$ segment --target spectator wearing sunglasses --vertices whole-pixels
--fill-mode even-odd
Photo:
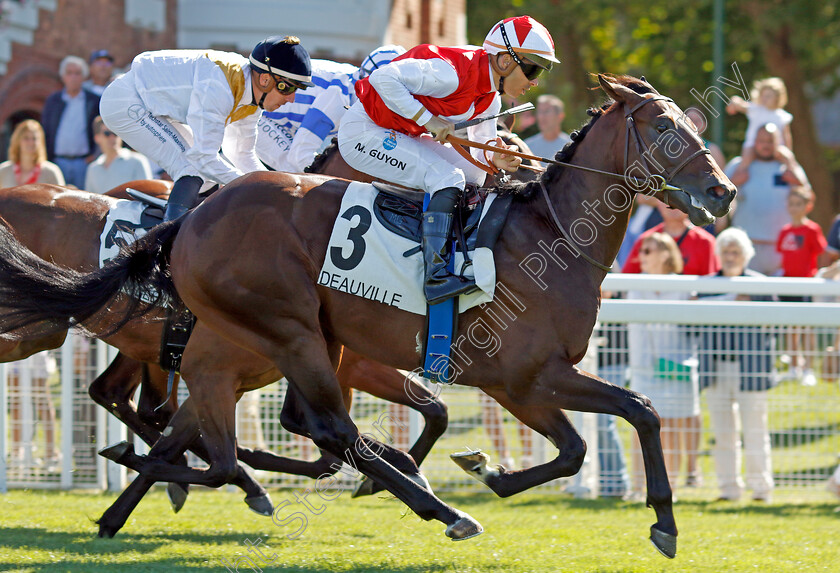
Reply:
[[[312,85],[309,55],[296,36],[275,36],[259,42],[247,59],[238,54],[211,50],[168,50],[142,53],[135,58],[129,71],[111,83],[103,94],[100,109],[104,124],[133,148],[161,166],[175,181],[164,217],[165,222],[179,217],[197,203],[199,191],[204,183],[226,184],[249,172],[265,170],[256,153],[257,122],[262,110],[272,111],[293,100],[295,91]],[[192,132],[191,138],[184,136],[184,125]]]
[[[452,227],[453,213],[467,182],[482,184],[487,173],[452,148],[440,145],[453,131],[457,122],[499,114],[502,93],[517,98],[538,84],[538,76],[557,62],[551,35],[545,27],[529,16],[518,16],[499,21],[489,32],[481,48],[460,48],[423,45],[415,47],[356,83],[355,92],[359,99],[342,118],[338,134],[338,143],[342,156],[351,167],[374,177],[425,191],[432,196],[422,222],[422,247],[425,264],[425,293],[428,303],[433,304],[468,291],[473,286],[447,270],[450,251],[447,238]],[[483,150],[473,150],[473,157],[482,164],[512,172],[517,170],[522,160],[509,154],[497,152],[486,158]],[[495,121],[485,121],[467,129],[467,137],[473,141],[506,147],[497,136]]]
[[[84,190],[91,192],[102,194],[120,185],[134,180],[151,179],[152,175],[148,160],[140,154],[129,150],[123,147],[122,141],[117,134],[107,128],[101,118],[97,116],[93,121],[94,139],[102,153],[87,168]]]

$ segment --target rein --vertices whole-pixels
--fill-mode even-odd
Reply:
[[[463,147],[471,147],[499,153],[599,174],[619,179],[629,184],[639,192],[644,191],[654,193],[668,191],[682,191],[669,183],[688,163],[700,156],[711,153],[705,146],[684,159],[670,174],[667,169],[661,168],[663,174],[653,173],[645,156],[650,150],[637,128],[633,115],[636,111],[648,103],[655,101],[664,101],[673,103],[673,99],[662,96],[654,96],[643,100],[630,109],[624,104],[626,123],[624,165],[625,173],[628,167],[631,138],[649,176],[644,180],[645,186],[641,187],[642,181],[635,177],[555,160],[475,142],[451,135],[446,138],[459,153],[474,164],[493,175],[499,170],[495,166],[489,167],[475,160]],[[594,266],[607,273],[612,268],[597,261],[582,251],[565,229],[555,211],[545,186],[540,182],[541,188],[553,223],[558,233],[581,257]]]

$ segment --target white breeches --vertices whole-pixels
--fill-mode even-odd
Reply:
[[[343,117],[338,133],[338,145],[343,158],[351,167],[374,177],[425,191],[431,194],[443,188],[456,187],[464,190],[466,182],[480,184],[484,182],[485,172],[470,163],[449,146],[435,142],[431,136],[425,135],[414,137],[378,126],[368,117],[361,104],[357,101]]]
[[[105,124],[135,150],[145,155],[167,172],[174,181],[185,175],[200,176],[198,170],[189,163],[184,154],[191,146],[191,133],[183,126],[176,126],[164,117],[155,115],[146,109],[135,87],[132,73],[130,71],[112,82],[103,93],[100,103],[100,114]]]

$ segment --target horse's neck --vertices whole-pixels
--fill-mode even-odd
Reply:
[[[615,178],[565,167],[559,176],[547,189],[552,205],[560,223],[578,244],[579,250],[603,265],[611,265],[618,253],[627,225],[632,194]],[[531,245],[539,246],[549,262],[553,262],[564,268],[566,264],[571,271],[589,276],[592,284],[599,285],[606,273],[564,246],[553,222],[542,191],[539,187],[536,191],[538,196],[515,212],[521,220],[514,223],[529,230]],[[596,134],[618,129],[612,119],[605,116],[599,119],[588,135],[579,144],[570,163],[613,173],[621,173],[622,166],[616,138],[605,138]],[[555,259],[540,245],[555,245]],[[626,202],[627,208],[620,210],[615,209],[619,201]],[[536,216],[541,224],[535,225],[526,219]],[[550,273],[562,282],[564,273]],[[603,140],[611,141],[609,145],[601,147]],[[589,243],[593,231],[594,239]]]

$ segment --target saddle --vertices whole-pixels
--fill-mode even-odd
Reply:
[[[422,237],[421,221],[422,220],[424,193],[380,182],[374,182],[373,186],[379,191],[374,201],[374,213],[380,223],[391,232],[417,243],[418,247],[405,252],[404,256],[408,257],[419,251]],[[452,234],[452,238],[462,249],[471,250],[475,248],[476,232],[481,215],[481,209],[476,207],[481,205],[487,196],[487,190],[468,186],[463,195],[455,214]]]

